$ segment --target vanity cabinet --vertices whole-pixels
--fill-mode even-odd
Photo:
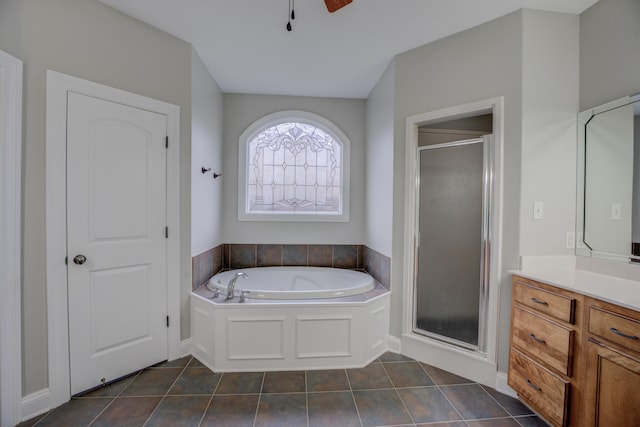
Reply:
[[[510,347],[508,385],[517,392],[521,400],[555,426],[580,425],[577,421],[581,416],[579,412],[580,388],[580,376],[575,374],[581,372],[582,364],[580,342],[582,335],[582,313],[584,296],[518,276],[513,276]]]
[[[553,426],[602,427],[640,427],[640,312],[603,301],[583,294],[514,275],[513,280],[508,384],[518,393],[520,399]]]
[[[587,338],[585,396],[585,426],[598,426],[602,427],[613,426],[640,426],[640,313],[591,298],[586,298],[587,314]]]

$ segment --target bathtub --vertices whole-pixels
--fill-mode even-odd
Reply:
[[[347,270],[311,267],[266,267],[227,271],[216,275],[191,293],[192,352],[195,357],[211,369],[218,372],[329,369],[359,367],[365,366],[388,349],[390,291],[366,273]],[[249,277],[237,279],[234,299],[226,300],[226,285],[237,272],[244,272]],[[238,296],[242,290],[249,290],[248,298],[241,303]],[[214,298],[214,287],[220,288],[220,295]]]
[[[252,268],[224,271],[213,276],[208,282],[207,287],[211,290],[218,288],[224,296],[227,292],[227,285],[234,276],[240,272],[244,273],[248,276],[238,278],[235,285],[235,294],[239,295],[243,291],[249,291],[248,298],[288,300],[300,300],[342,297],[366,293],[376,288],[375,280],[368,274],[357,271],[343,269],[319,267],[264,267],[262,268]]]

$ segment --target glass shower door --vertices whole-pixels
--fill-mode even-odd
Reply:
[[[419,158],[418,211],[419,224],[415,294],[415,315],[414,332],[477,351],[484,351],[484,328],[488,266],[487,241],[489,221],[488,207],[489,203],[491,171],[490,164],[490,138],[475,139],[422,147],[418,149]]]

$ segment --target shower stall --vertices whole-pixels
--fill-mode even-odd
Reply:
[[[490,135],[418,147],[417,176],[416,224],[418,229],[416,234],[413,333],[480,353],[486,353],[486,324],[488,304],[491,221],[490,214],[493,171],[493,149]]]

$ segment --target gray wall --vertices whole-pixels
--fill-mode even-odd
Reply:
[[[566,247],[566,232],[575,231],[577,120],[579,89],[576,77],[579,71],[579,15],[571,14],[523,10],[522,85],[522,158],[521,185],[520,255],[572,255],[574,250]],[[544,207],[544,219],[533,219],[533,202],[542,202]]]
[[[191,160],[189,171],[191,179],[191,227],[190,232],[192,256],[205,252],[221,244],[221,228],[222,184],[212,178],[212,173],[221,169],[222,161],[222,92],[204,65],[197,52],[192,48],[191,63]],[[191,336],[190,296],[191,287],[187,288],[181,287],[181,336],[183,338]],[[212,170],[203,175],[201,169],[204,165]]]
[[[504,214],[503,218],[502,265],[504,270],[516,267],[518,254],[520,182],[522,123],[522,62],[522,12],[517,12],[482,25],[396,56],[395,83],[394,192],[392,279],[391,335],[399,337],[402,329],[402,277],[404,250],[403,234],[405,207],[405,180],[404,173],[405,151],[405,119],[410,116],[479,100],[504,96]],[[508,333],[510,278],[504,273],[501,284],[501,324],[506,323]],[[506,372],[506,364],[501,356],[501,370]]]
[[[213,180],[213,173],[222,170],[223,128],[222,122],[223,110],[223,95],[220,89],[209,73],[195,50],[192,51],[192,80],[191,95],[192,101],[191,144],[191,254],[195,256],[223,243],[221,218],[223,201],[222,196],[222,179]],[[209,172],[203,175],[201,171],[202,167],[212,168]]]
[[[365,154],[366,162],[366,226],[364,243],[369,247],[387,256],[391,256],[393,206],[389,202],[393,196],[393,153],[394,127],[395,61],[392,61],[379,80],[367,99],[366,110],[366,133],[367,137]]]
[[[24,61],[23,136],[23,312],[23,394],[27,395],[47,387],[47,342],[45,264],[45,71],[49,69],[133,92],[178,105],[181,109],[180,187],[181,225],[181,289],[190,289],[190,183],[191,89],[191,48],[189,44],[116,11],[94,0],[1,0],[0,5],[0,48]]]
[[[580,15],[580,111],[620,98],[640,92],[640,0],[600,0]]]
[[[304,243],[327,244],[361,244],[364,240],[365,214],[364,208],[365,188],[365,101],[358,99],[346,99],[258,95],[224,94],[224,157],[222,182],[224,186],[223,222],[224,226],[223,239],[224,243]],[[264,116],[283,110],[301,110],[320,115],[335,124],[351,140],[350,195],[350,221],[345,223],[273,222],[245,221],[241,222],[237,220],[238,183],[237,175],[238,165],[238,137],[253,123]]]

